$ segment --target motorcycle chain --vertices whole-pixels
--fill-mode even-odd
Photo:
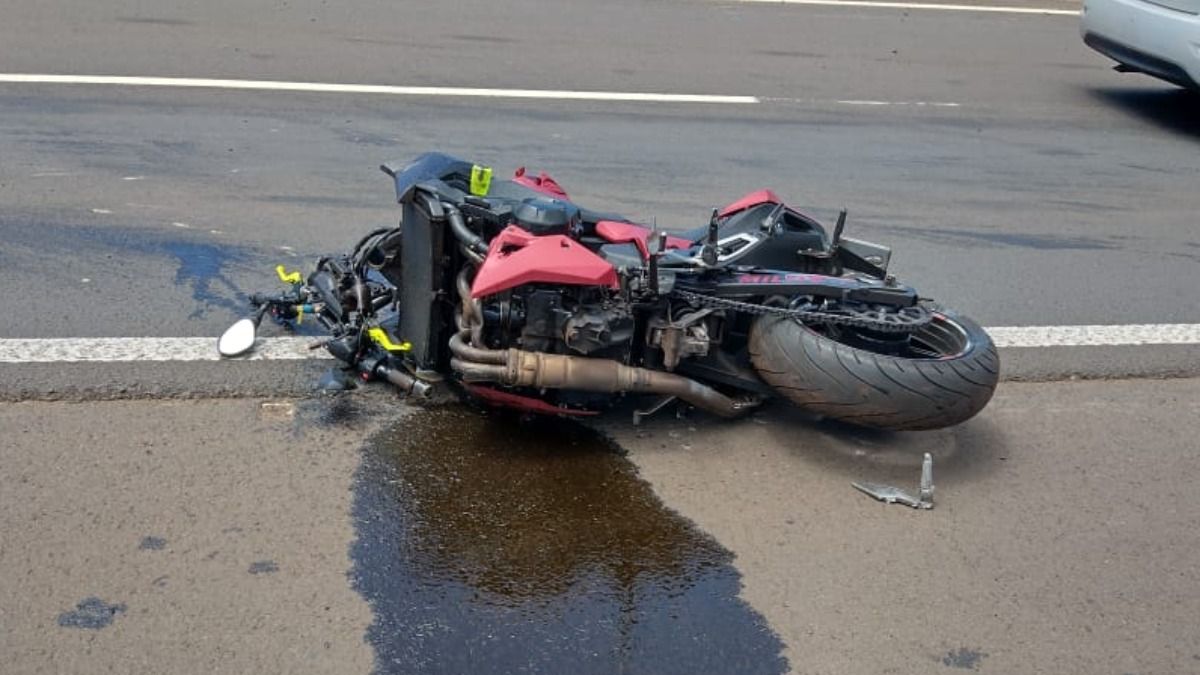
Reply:
[[[771,315],[792,318],[804,323],[818,323],[838,325],[890,333],[911,333],[929,324],[933,317],[929,310],[921,306],[893,309],[859,308],[844,306],[834,310],[797,309],[744,302],[676,289],[670,294],[695,306],[717,309],[726,309],[754,315]]]

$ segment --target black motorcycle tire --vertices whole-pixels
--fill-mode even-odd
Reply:
[[[999,378],[999,358],[991,337],[974,321],[953,312],[938,310],[928,330],[952,331],[954,339],[962,336],[961,349],[947,353],[940,358],[908,358],[879,353],[840,342],[792,318],[766,315],[757,318],[750,329],[749,350],[754,368],[769,385],[804,410],[855,425],[890,430],[923,430],[941,428],[961,423],[978,413],[990,401]]]

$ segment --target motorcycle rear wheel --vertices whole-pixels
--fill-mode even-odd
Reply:
[[[942,428],[960,423],[977,414],[990,401],[999,378],[999,358],[991,338],[976,322],[950,311],[937,310],[931,323],[917,331],[902,345],[884,341],[873,341],[870,335],[848,329],[806,325],[791,318],[767,315],[758,318],[751,327],[749,346],[752,363],[761,377],[782,395],[809,412],[857,425],[890,430],[918,430]]]

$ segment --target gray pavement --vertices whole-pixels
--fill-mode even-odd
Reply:
[[[1195,431],[1200,395],[1196,380],[1005,385],[982,416],[950,431],[918,434],[874,434],[811,424],[779,410],[739,425],[664,421],[640,432],[618,425],[612,431],[667,505],[691,518],[736,554],[748,601],[768,618],[786,643],[792,668],[801,673],[918,673],[963,668],[999,673],[1194,673],[1200,660],[1200,644],[1193,619],[1200,606],[1194,481],[1200,466]],[[937,507],[929,513],[878,503],[850,489],[850,481],[865,480],[915,488],[922,452],[934,454]]]
[[[365,634],[421,672],[437,672],[440,662],[479,672],[508,671],[514,661],[476,662],[460,649],[419,651],[419,645],[474,644],[485,655],[491,642],[456,615],[479,603],[526,622],[572,592],[529,544],[544,542],[574,561],[571,550],[544,538],[556,525],[525,513],[547,508],[576,524],[594,520],[628,563],[656,560],[670,547],[712,547],[678,531],[675,518],[620,468],[600,469],[603,450],[530,448],[488,432],[500,419],[431,428],[431,444],[412,446],[378,484],[408,486],[419,499],[384,520],[363,516],[361,484],[350,482],[367,435],[406,412],[384,398],[359,393],[347,401],[226,400],[180,402],[26,403],[1,405],[0,508],[6,515],[0,553],[0,646],[8,672],[368,672],[374,663]],[[1200,654],[1193,618],[1200,609],[1196,563],[1195,430],[1200,381],[1177,380],[1004,385],[982,416],[950,431],[917,434],[871,434],[802,419],[781,405],[739,422],[658,418],[639,430],[611,418],[605,424],[662,503],[716,538],[740,573],[740,595],[778,637],[793,673],[935,672],[1191,672]],[[470,570],[461,609],[426,607],[452,637],[423,636],[411,621],[381,636],[379,622],[419,608],[405,602],[445,583],[421,554],[407,563],[407,551],[441,551],[445,546]],[[934,454],[937,507],[928,513],[877,503],[849,488],[852,480],[913,484],[924,451]],[[393,557],[387,576],[417,575],[407,593],[371,599],[384,614],[376,615],[349,587],[350,550],[364,556]],[[546,645],[518,643],[530,663],[549,653],[562,663],[597,663],[579,651],[609,630],[606,618],[558,636],[554,625],[575,626],[568,611],[548,623]],[[621,518],[613,524],[576,504],[607,492],[638,502],[612,505]],[[716,659],[705,672],[733,672],[722,655],[692,648],[690,658]],[[513,573],[522,590],[496,605],[492,597]],[[562,492],[562,486],[599,471],[604,481]],[[81,629],[72,620],[100,615],[105,626]],[[85,611],[76,605],[94,596],[110,611]],[[674,593],[714,593],[681,580]],[[498,534],[512,543],[496,548],[478,538]],[[634,612],[652,625],[655,614],[640,604]],[[385,672],[412,672],[390,662],[376,664]],[[409,529],[414,503],[425,525]],[[667,631],[657,638],[672,646],[683,637]],[[481,503],[505,508],[472,516]]]
[[[1076,21],[1069,17],[1038,17],[750,4],[688,0],[659,2],[566,0],[549,5],[531,0],[500,3],[471,0],[437,4],[358,0],[334,4],[316,0],[248,4],[231,0],[197,3],[167,0],[149,7],[135,0],[23,2],[0,29],[0,62],[11,72],[218,77],[420,85],[748,94],[823,100],[874,98],[892,100],[959,100],[1026,109],[1087,98],[1082,85],[1120,83],[1078,40]],[[1049,0],[1043,3],[993,2],[1077,9],[1080,3]],[[1013,96],[1033,89],[1039,97]]]
[[[351,476],[359,460],[356,439],[328,430],[317,414],[297,414],[294,402],[274,399],[196,402],[158,401],[75,404],[7,404],[0,408],[3,534],[0,546],[0,647],[6,673],[31,673],[369,672],[374,656],[362,639],[372,614],[347,581]],[[105,607],[87,611],[90,598],[97,598]],[[81,628],[72,619],[90,619]]]
[[[579,202],[671,227],[694,227],[711,207],[765,185],[824,219],[848,206],[850,234],[895,246],[894,271],[929,294],[988,325],[1200,323],[1200,244],[1196,243],[1200,99],[1145,78],[1117,74],[1080,43],[1073,18],[689,1],[392,3],[94,2],[18,2],[0,11],[0,71],[264,79],[381,84],[755,95],[756,105],[600,103],[0,84],[0,338],[216,335],[242,311],[244,294],[274,285],[274,264],[300,265],[398,217],[380,162],[439,148],[509,171],[520,165],[551,172]],[[982,416],[956,429],[923,434],[872,435],[802,419],[780,404],[739,423],[658,420],[639,430],[612,416],[601,421],[634,465],[584,464],[635,505],[605,530],[622,552],[614,570],[652,563],[648,598],[678,580],[683,595],[663,595],[663,613],[699,593],[756,637],[753,660],[715,640],[689,657],[717,659],[695,672],[773,670],[784,656],[793,672],[1194,672],[1200,662],[1194,494],[1197,379],[1118,379],[1200,376],[1200,346],[1006,349],[1005,382]],[[530,566],[547,535],[534,518],[472,521],[424,546],[430,531],[409,526],[422,500],[403,501],[365,525],[358,507],[377,436],[409,412],[384,391],[359,391],[344,402],[306,398],[323,363],[0,364],[0,654],[5,672],[400,672],[469,660],[474,651],[424,653],[408,636],[459,635],[473,650],[496,647],[484,623],[409,623],[407,595],[361,585],[394,569],[362,551],[457,551],[487,563],[478,535],[513,534],[502,562]],[[579,504],[551,490],[571,477],[537,450],[498,459],[519,488],[490,494],[487,456],[407,454],[426,475],[381,473],[380,491],[415,479],[414,495],[452,494],[473,469],[471,508],[526,498],[586,520]],[[681,645],[691,632],[636,633],[667,624],[646,599],[615,614],[640,630],[601,615],[592,642],[642,635],[621,648],[631,672],[665,663],[647,644]],[[937,456],[938,508],[923,514],[873,503],[849,488],[850,479],[912,482],[923,450]],[[571,597],[533,573],[530,606],[467,584],[453,587],[463,606],[533,616]],[[664,532],[674,546],[701,548],[704,574],[662,574],[681,562],[628,532]],[[486,424],[469,423],[467,437],[499,442]],[[592,569],[580,550],[555,549],[582,569]],[[434,594],[418,574],[411,589],[425,599]],[[688,626],[722,634],[700,619]]]

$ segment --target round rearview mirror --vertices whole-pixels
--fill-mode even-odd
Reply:
[[[253,348],[256,336],[256,324],[252,319],[244,318],[232,324],[219,338],[217,347],[220,354],[229,357],[238,356]]]

